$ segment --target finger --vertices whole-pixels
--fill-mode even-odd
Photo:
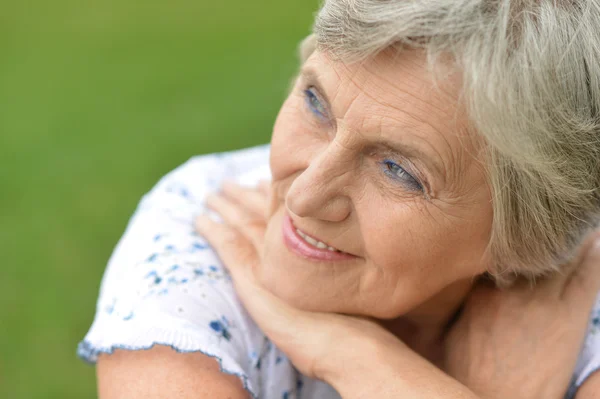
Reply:
[[[205,215],[200,215],[196,218],[195,225],[197,232],[205,238],[227,266],[231,265],[248,264],[256,260],[248,259],[248,255],[239,255],[246,253],[250,249],[249,244],[239,232],[227,225],[213,221],[212,219]],[[262,319],[266,316],[257,312],[262,308],[267,312],[275,313],[280,312],[287,314],[293,311],[297,315],[300,311],[290,307],[276,298],[267,291],[258,286],[253,290],[260,290],[262,295],[255,297],[248,297],[244,296],[243,300],[249,305],[253,312]],[[246,275],[238,274],[239,277],[243,277],[243,283],[248,283]],[[242,284],[241,288],[248,292],[248,284]],[[259,306],[259,304],[268,305],[263,307]]]
[[[262,245],[266,227],[264,218],[251,212],[240,205],[223,196],[214,194],[207,197],[206,204],[208,208],[218,213],[226,223],[238,229],[246,238],[252,242],[256,249],[262,248]]]
[[[261,190],[246,188],[231,182],[225,182],[222,187],[222,192],[224,196],[238,203],[255,214],[263,216],[266,214],[266,210],[268,203],[268,198]]]
[[[566,265],[560,274],[560,277],[555,284],[560,284],[559,290],[561,300],[568,290],[568,287],[577,284],[577,280],[581,274],[581,268],[588,253],[595,241],[600,236],[600,232],[592,232],[584,239],[582,244],[581,244],[572,260]]]
[[[574,303],[591,308],[597,296],[600,289],[600,234],[596,233],[587,241],[582,248],[581,257],[579,263],[567,281],[563,294],[563,298],[568,302]]]
[[[571,284],[572,279],[576,277],[587,252],[598,233],[595,232],[587,236],[578,250],[576,256],[567,264],[562,265],[557,273],[547,278],[543,278],[532,287],[536,292],[538,296],[544,296],[553,299],[562,300],[567,290],[567,287]]]
[[[311,313],[301,311],[290,306],[265,289],[256,281],[249,265],[253,265],[256,260],[249,253],[248,242],[237,232],[229,226],[214,221],[205,215],[201,215],[196,218],[196,230],[210,243],[230,272],[236,288],[236,292],[253,319],[269,337],[274,343],[294,345],[299,337],[305,338],[306,334],[314,325],[314,319]],[[307,343],[313,342],[309,339],[301,341]]]
[[[230,226],[225,224],[216,222],[205,215],[199,215],[195,221],[195,227],[197,232],[206,239],[228,269],[234,278],[243,278],[247,271],[243,269],[251,268],[255,263],[259,261],[258,256],[251,243],[240,233]]]

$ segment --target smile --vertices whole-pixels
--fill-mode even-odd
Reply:
[[[316,247],[320,249],[326,249],[332,252],[342,252],[338,250],[337,249],[330,246],[309,236],[300,230],[296,228],[296,233],[309,244]]]
[[[344,261],[356,259],[356,256],[350,254],[342,251],[310,236],[295,226],[290,216],[286,212],[282,225],[282,229],[283,241],[290,252],[303,258],[313,261],[329,262],[340,261]]]

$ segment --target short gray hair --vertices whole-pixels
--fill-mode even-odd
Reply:
[[[431,67],[441,55],[449,55],[464,78],[462,95],[473,129],[486,140],[488,179],[492,191],[494,216],[489,248],[493,261],[490,271],[500,284],[520,275],[533,279],[558,270],[573,258],[584,236],[598,225],[600,212],[600,0],[326,0],[315,20],[314,34],[301,45],[302,57],[307,58],[316,46],[342,61],[349,62],[365,60],[388,48],[407,46],[425,49]]]

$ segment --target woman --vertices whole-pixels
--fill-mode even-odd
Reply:
[[[193,159],[161,181],[142,202],[112,258],[104,278],[95,322],[79,350],[81,357],[97,362],[101,398],[132,397],[332,398],[411,397],[591,398],[600,391],[600,379],[594,372],[600,365],[597,308],[585,330],[600,284],[598,236],[591,233],[600,218],[600,74],[600,5],[595,1],[410,1],[328,0],[317,16],[313,35],[302,44],[303,68],[276,121],[271,146]],[[204,214],[205,206],[222,216],[219,223]],[[222,182],[231,178],[244,186]]]

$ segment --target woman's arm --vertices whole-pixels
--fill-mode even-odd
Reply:
[[[347,345],[349,351],[333,360],[337,365],[326,365],[322,377],[336,389],[344,399],[381,398],[440,399],[478,399],[479,397],[466,387],[455,380],[397,340],[393,342],[382,340],[361,339]],[[346,364],[342,369],[341,364]]]
[[[200,353],[179,353],[168,347],[162,346],[156,346],[151,349],[142,351],[125,351],[119,350],[110,355],[101,355],[98,360],[97,367],[98,395],[100,399],[199,399],[218,398],[247,399],[249,396],[238,377],[220,372],[217,361]]]

